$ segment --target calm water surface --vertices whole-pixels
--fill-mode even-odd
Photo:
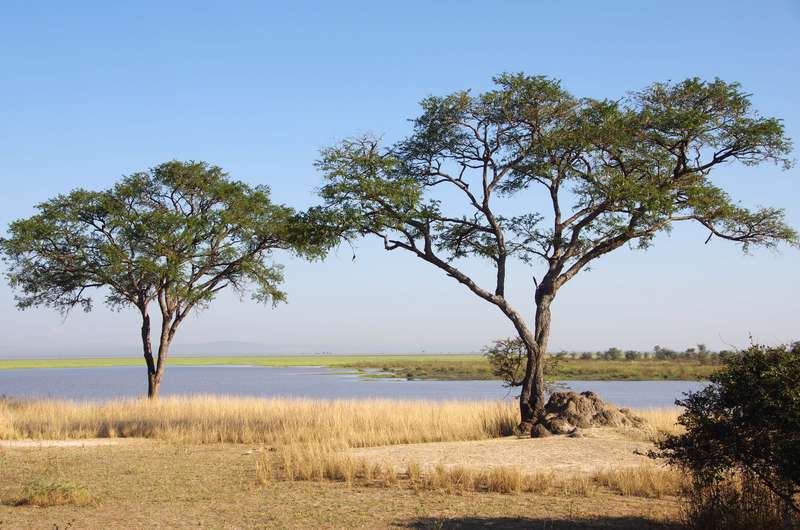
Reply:
[[[161,391],[161,395],[212,394],[271,397],[348,398],[391,398],[443,400],[454,399],[484,400],[514,399],[516,390],[507,389],[498,381],[439,381],[361,378],[354,374],[343,374],[327,368],[308,367],[206,366],[200,367],[175,366],[167,368]],[[35,369],[0,370],[0,395],[27,398],[89,399],[98,400],[122,397],[142,396],[146,389],[145,369],[137,367],[103,367],[99,368]],[[686,392],[702,389],[706,383],[684,381],[570,381],[562,384],[574,391],[593,390],[603,398],[620,406],[645,408],[670,406]]]

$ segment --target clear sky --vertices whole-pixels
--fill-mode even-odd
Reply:
[[[312,166],[320,148],[348,136],[371,131],[392,140],[404,135],[422,97],[467,88],[485,90],[494,75],[507,70],[554,76],[577,96],[618,97],[653,82],[696,76],[740,81],[762,113],[783,118],[789,135],[800,143],[800,3],[796,0],[488,2],[199,2],[3,2],[0,18],[0,226],[33,212],[33,204],[76,187],[104,188],[123,175],[173,158],[205,160],[223,167],[236,179],[271,185],[275,199],[299,208],[313,204],[320,177]],[[746,345],[749,334],[766,343],[800,338],[800,251],[756,251],[750,256],[719,240],[703,246],[706,234],[688,226],[661,237],[649,252],[617,251],[563,288],[554,306],[551,349],[650,348],[656,344],[682,348],[702,342],[714,348]],[[392,352],[476,351],[488,341],[514,333],[509,323],[494,309],[427,264],[404,255],[386,253],[376,240],[360,242],[355,262],[348,247],[320,264],[285,261],[289,304],[272,309],[229,295],[184,323],[175,343],[242,341],[266,344],[277,351]],[[91,315],[75,312],[66,320],[51,310],[16,311],[9,288],[0,285],[0,355],[118,352],[137,345],[138,325],[134,312],[113,313],[99,305]],[[800,228],[800,169],[729,167],[718,173],[719,181],[745,204],[785,207],[790,224]],[[531,271],[519,264],[512,272],[509,297],[531,315]],[[469,266],[484,278],[488,272],[476,264]]]

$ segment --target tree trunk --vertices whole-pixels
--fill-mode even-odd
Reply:
[[[156,381],[156,375],[157,371],[153,355],[151,339],[151,328],[150,317],[145,306],[142,310],[142,319],[141,334],[143,349],[143,353],[147,369],[148,389],[148,398],[153,399],[157,398],[160,381]]]
[[[525,344],[528,351],[528,359],[520,397],[520,411],[523,424],[533,424],[544,409],[545,403],[544,367],[550,331],[551,313],[550,307],[555,293],[537,288],[536,299],[535,330],[532,338],[529,332],[524,336],[520,332],[520,337]]]
[[[159,391],[163,376],[166,364],[166,359],[171,342],[171,333],[166,328],[162,330],[158,351],[157,362],[153,371],[148,373],[148,398],[154,400],[158,398]]]
[[[155,371],[152,372],[148,371],[148,398],[151,400],[156,400],[158,397],[161,382],[160,379]]]
[[[526,371],[522,381],[522,385],[519,402],[521,421],[521,426],[532,424],[538,413],[534,406],[537,401],[536,396],[541,394],[541,401],[543,401],[543,382],[535,377],[538,370],[536,366],[538,357],[537,353],[535,336],[530,329],[522,316],[514,310],[507,306],[503,306],[502,308],[507,317],[511,320],[517,332],[519,338],[525,345],[527,356]]]

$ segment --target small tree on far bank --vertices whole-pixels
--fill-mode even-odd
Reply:
[[[779,119],[759,116],[737,83],[691,79],[676,83],[657,83],[618,101],[578,98],[566,91],[556,79],[507,73],[495,79],[496,88],[478,95],[465,91],[425,99],[410,136],[390,146],[371,136],[348,140],[323,151],[318,166],[326,179],[320,194],[353,235],[375,235],[388,251],[407,252],[438,269],[505,315],[527,351],[520,397],[521,421],[533,423],[544,408],[544,366],[551,327],[551,307],[561,287],[604,256],[626,246],[644,249],[676,223],[697,222],[712,236],[748,247],[758,245],[772,247],[782,242],[797,243],[797,234],[783,223],[783,211],[773,208],[747,209],[738,204],[711,177],[717,170],[735,162],[748,166],[769,162],[790,168],[791,144]],[[517,292],[530,292],[536,307],[532,320],[508,299],[510,263],[514,260],[544,264],[530,286],[518,287]],[[483,259],[495,270],[487,284],[458,263],[465,258]]]
[[[310,258],[320,256],[326,247],[323,230],[311,230],[306,218],[287,207],[270,202],[269,189],[232,180],[220,168],[201,162],[172,161],[126,177],[110,189],[98,192],[79,189],[39,204],[37,215],[11,223],[7,237],[0,240],[0,250],[7,265],[9,283],[17,292],[16,302],[21,309],[37,306],[53,307],[65,313],[76,306],[90,312],[92,304],[91,290],[105,289],[105,301],[111,308],[135,307],[141,316],[141,338],[150,398],[156,398],[163,378],[168,352],[178,327],[192,310],[206,308],[221,290],[230,289],[241,292],[251,289],[254,300],[276,304],[286,298],[279,288],[283,269],[272,261],[273,250],[285,250]],[[155,303],[160,313],[160,330],[155,350],[151,338],[151,305]]]
[[[521,386],[524,379],[527,354],[524,343],[519,338],[507,338],[497,340],[483,350],[484,355],[491,366],[493,375],[503,380],[508,387]]]
[[[483,349],[483,353],[492,368],[492,374],[504,381],[505,385],[512,387],[523,386],[527,361],[527,350],[523,341],[518,338],[506,338],[494,341]],[[544,370],[545,374],[557,373],[559,362],[567,356],[566,351],[546,358]]]
[[[784,502],[788,521],[792,512],[796,520],[800,520],[800,388],[800,342],[789,346],[768,347],[754,346],[738,354],[726,357],[722,369],[711,376],[711,384],[701,391],[689,394],[687,398],[676,403],[686,409],[679,419],[679,424],[685,428],[685,433],[668,437],[659,443],[659,452],[654,455],[691,470],[700,488],[712,488],[729,477],[738,475],[739,480],[754,481],[767,488]]]

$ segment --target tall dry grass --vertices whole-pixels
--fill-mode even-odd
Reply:
[[[413,460],[398,470],[394,465],[355,457],[323,445],[282,446],[275,453],[263,456],[256,465],[256,473],[259,480],[265,484],[275,480],[298,481],[339,481],[351,485],[386,487],[398,485],[416,490],[437,491],[448,493],[487,492],[510,494],[529,493],[576,497],[589,496],[603,490],[621,495],[654,498],[678,495],[686,483],[686,476],[675,468],[647,465],[619,470],[611,470],[587,474],[558,474],[551,472],[526,473],[513,466],[506,466],[483,469],[472,467],[439,465],[428,470]]]
[[[39,400],[0,400],[0,439],[73,439],[103,437],[141,437],[195,443],[231,442],[236,443],[261,443],[274,445],[319,444],[343,447],[360,447],[423,442],[479,440],[511,434],[519,420],[516,405],[510,402],[438,402],[415,400],[339,400],[271,399],[211,396],[164,397],[156,402],[134,399],[100,402],[82,402]]]
[[[644,419],[647,423],[649,429],[654,433],[667,434],[677,434],[682,431],[682,427],[677,424],[678,416],[682,413],[683,409],[679,407],[666,407],[660,408],[637,409],[632,411],[638,416]]]
[[[514,402],[395,400],[377,399],[355,400],[271,399],[215,396],[165,397],[155,402],[139,399],[93,402],[0,399],[0,439],[69,439],[119,437],[140,437],[192,443],[261,443],[273,445],[308,444],[334,444],[341,448],[444,441],[461,441],[487,439],[512,434],[519,420],[517,406]],[[631,432],[631,437],[654,439],[665,433],[675,433],[678,408],[635,410],[649,425],[644,431]]]

